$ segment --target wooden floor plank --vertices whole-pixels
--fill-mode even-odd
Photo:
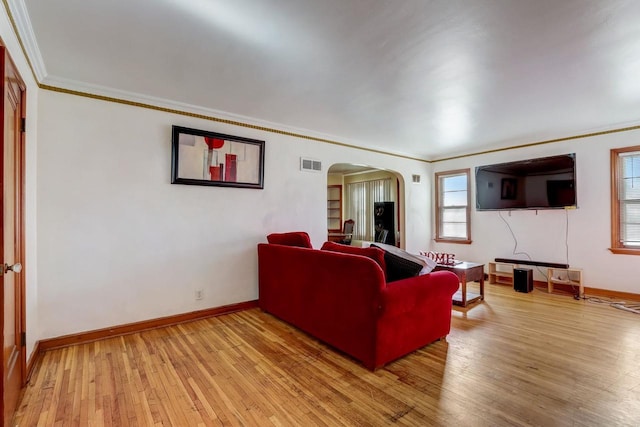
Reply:
[[[445,341],[435,342],[375,372],[367,371],[361,364],[258,309],[254,309],[145,332],[47,351],[36,367],[16,413],[15,426],[85,425],[94,426],[289,426],[293,425],[370,426],[388,425],[495,426],[640,426],[640,316],[604,305],[537,290],[529,294],[517,293],[508,287],[488,285],[485,302],[452,310],[452,331]]]

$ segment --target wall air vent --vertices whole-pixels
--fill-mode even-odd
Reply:
[[[317,172],[321,172],[322,170],[322,165],[320,161],[306,158],[301,158],[300,166],[303,171]]]
[[[415,183],[420,183],[421,177],[420,175],[414,174],[412,176],[412,182]]]

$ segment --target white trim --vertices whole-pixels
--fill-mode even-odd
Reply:
[[[45,66],[29,16],[24,0],[6,0],[11,11],[19,36],[22,41],[27,57],[30,62],[37,81],[42,81],[48,75]]]
[[[407,153],[397,152],[366,144],[358,140],[346,139],[338,136],[268,121],[218,110],[147,95],[79,81],[51,75],[47,75],[40,83],[44,85],[66,90],[111,98],[124,101],[149,105],[156,107],[202,115],[270,129],[275,129],[282,132],[306,136],[322,140],[335,141],[345,145],[368,150],[377,150],[382,154],[406,156],[419,161],[426,161],[426,160],[411,156]]]

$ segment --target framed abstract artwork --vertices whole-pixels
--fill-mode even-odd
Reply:
[[[177,184],[234,187],[264,189],[264,152],[265,142],[258,140],[177,126],[172,126],[172,171],[171,184]]]

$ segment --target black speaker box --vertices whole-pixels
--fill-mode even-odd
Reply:
[[[513,283],[515,291],[520,292],[527,293],[533,291],[533,269],[514,268],[513,273]]]
[[[376,230],[381,229],[387,230],[386,240],[378,242],[391,245],[395,245],[395,225],[394,202],[374,202],[374,223]]]

